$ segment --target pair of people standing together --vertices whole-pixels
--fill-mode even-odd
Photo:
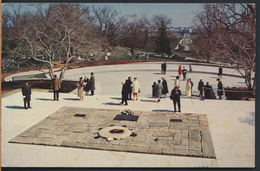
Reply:
[[[131,97],[132,92],[134,97],[133,101],[138,100],[138,93],[140,93],[140,86],[139,82],[138,82],[136,77],[135,77],[133,82],[131,81],[131,77],[127,77],[129,78],[124,82],[120,83],[122,84],[122,102],[120,104],[126,103],[124,104],[127,105],[128,105],[127,100],[132,100]]]
[[[78,92],[78,98],[79,96],[81,101],[82,100],[84,99],[84,91],[85,91],[87,95],[90,89],[91,90],[91,94],[93,97],[95,88],[95,81],[94,74],[92,71],[90,75],[91,77],[92,78],[88,79],[85,77],[84,81],[82,77],[80,77],[78,84],[77,82]]]
[[[153,97],[157,97],[158,99],[158,101],[159,103],[162,96],[163,94],[165,99],[167,92],[168,94],[168,90],[167,81],[166,82],[165,78],[162,77],[161,79],[162,79],[162,83],[161,85],[161,80],[159,80],[158,81],[157,85],[156,82],[153,83],[152,88],[152,95]]]

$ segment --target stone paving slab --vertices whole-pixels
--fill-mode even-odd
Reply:
[[[182,113],[164,112],[144,112],[136,111],[134,115],[138,115],[140,120],[134,121],[127,121],[113,120],[114,117],[121,112],[120,110],[100,109],[94,109],[70,107],[63,107],[31,127],[10,140],[9,143],[16,143],[54,146],[78,148],[116,151],[133,152],[140,153],[157,154],[211,158],[216,158],[208,122],[207,115],[203,114]],[[101,137],[98,137],[100,128],[104,128],[112,125],[119,126],[125,125],[130,131],[137,133],[137,136],[133,137],[129,137],[122,139],[116,139],[109,141]],[[182,122],[169,122],[172,119],[182,119]],[[86,114],[82,117],[73,116],[76,114]]]

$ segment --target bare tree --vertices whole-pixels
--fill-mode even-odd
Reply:
[[[210,26],[203,28],[200,35],[199,39],[200,44],[197,44],[196,50],[199,55],[203,54],[201,52],[205,51],[205,42],[210,42],[210,47],[208,50],[209,54],[215,57],[224,61],[227,59],[233,63],[231,64],[237,64],[233,67],[245,78],[245,82],[249,90],[255,90],[255,74],[253,84],[252,81],[252,74],[255,69],[256,57],[256,9],[254,4],[206,4],[203,12],[196,16],[198,28],[204,26],[204,21],[209,20]],[[205,33],[210,33],[210,37],[204,37]],[[204,34],[202,33],[204,30]]]

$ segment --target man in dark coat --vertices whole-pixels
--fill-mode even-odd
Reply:
[[[212,88],[209,84],[209,82],[206,82],[206,85],[204,87],[204,91],[205,99],[211,99],[210,93],[212,89]]]
[[[22,92],[24,100],[24,109],[32,108],[30,107],[31,93],[31,87],[28,82],[29,81],[25,81],[25,84],[22,88]],[[26,108],[26,104],[27,102],[27,106]]]
[[[89,79],[90,85],[91,95],[94,95],[95,85],[95,81],[94,74],[92,71],[90,75],[91,75],[90,81]]]
[[[176,112],[176,101],[178,104],[178,108],[180,113],[181,112],[180,105],[180,98],[181,92],[177,86],[172,90],[171,95],[171,99],[173,100],[174,108],[174,112]]]
[[[162,81],[163,79],[162,83],[163,89],[162,88],[162,93],[164,96],[165,99],[166,97],[167,92],[168,94],[168,89],[167,82],[162,76]]]
[[[198,89],[200,92],[200,97],[203,98],[203,92],[204,82],[202,80],[201,78],[198,84]]]
[[[219,97],[220,101],[221,99],[222,94],[223,96],[223,85],[219,78],[217,79],[218,83],[218,88],[217,93]]]
[[[222,66],[220,66],[219,69],[219,73],[218,74],[220,78],[222,78],[223,70]]]
[[[165,61],[162,65],[161,63],[161,74],[166,74],[166,66],[167,68],[166,63]]]
[[[183,80],[187,80],[186,79],[187,70],[186,70],[184,66],[182,71],[183,75]]]
[[[127,81],[126,79],[125,84],[123,81],[122,84],[122,93],[121,91],[122,95],[122,102],[120,103],[122,106],[125,101],[125,105],[128,105],[127,100],[128,92],[127,83],[126,85]]]
[[[127,92],[128,90],[127,95],[128,93],[127,98],[129,100],[133,100],[131,99],[132,89],[131,85],[132,83],[131,78],[129,75],[128,80],[126,80]]]

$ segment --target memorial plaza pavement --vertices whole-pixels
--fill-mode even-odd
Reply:
[[[186,78],[191,78],[194,84],[191,99],[181,96],[181,113],[206,114],[216,157],[216,158],[207,158],[183,156],[166,155],[111,151],[39,145],[13,143],[9,143],[10,140],[55,112],[65,107],[71,107],[105,109],[120,109],[118,110],[130,109],[134,111],[153,112],[168,112],[173,111],[173,105],[168,93],[166,98],[157,103],[155,99],[151,98],[152,88],[152,84],[163,77],[167,80],[169,92],[172,90],[179,63],[167,62],[167,71],[165,75],[160,73],[160,62],[155,62],[151,63],[139,63],[116,65],[98,66],[74,69],[66,71],[65,80],[78,80],[79,77],[90,77],[90,73],[94,72],[96,83],[95,96],[85,96],[83,101],[78,101],[77,90],[67,93],[60,93],[59,101],[52,101],[53,95],[49,90],[33,89],[31,104],[32,108],[27,110],[23,109],[23,102],[21,90],[15,90],[2,96],[1,107],[1,125],[2,129],[1,142],[1,162],[3,167],[190,167],[194,168],[211,167],[255,167],[255,101],[225,100],[224,95],[222,100],[212,99],[201,100],[195,95],[199,94],[197,87],[199,79],[203,79],[205,84],[207,80],[212,86],[215,93],[216,92],[218,67],[205,65],[192,65],[193,73],[188,73]],[[121,96],[122,82],[126,80],[128,76],[137,77],[141,87],[141,91],[138,101],[128,101],[128,106],[119,105]],[[230,68],[224,68],[222,80],[224,87],[245,86],[244,79],[240,76],[238,72]],[[181,77],[180,85],[182,94],[185,95],[185,87],[186,81],[182,81]],[[188,69],[189,63],[180,63]]]

